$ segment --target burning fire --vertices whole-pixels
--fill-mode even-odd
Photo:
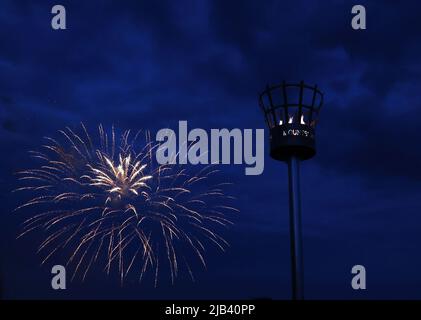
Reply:
[[[306,124],[304,120],[304,115],[301,115],[300,124],[304,124],[302,125]],[[288,124],[292,124],[293,122],[294,116],[290,116],[292,117],[289,117]],[[279,125],[283,125],[283,120],[281,120],[283,119],[279,120]]]

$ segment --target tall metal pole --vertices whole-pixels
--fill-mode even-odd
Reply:
[[[292,278],[292,300],[301,300],[304,298],[303,268],[302,242],[301,223],[301,205],[299,179],[299,168],[300,160],[295,156],[291,156],[288,160],[289,193],[290,228],[290,246],[291,256]]]

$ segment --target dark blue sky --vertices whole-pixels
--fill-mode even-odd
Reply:
[[[65,126],[76,126],[81,120],[91,129],[100,123],[125,129],[176,127],[179,120],[188,120],[190,128],[265,128],[256,97],[266,84],[289,80],[318,84],[326,96],[317,130],[318,155],[302,165],[303,219],[306,297],[314,298],[421,298],[421,183],[421,150],[419,146],[421,113],[420,77],[421,69],[421,4],[417,1],[360,1],[367,9],[367,31],[354,31],[350,26],[352,1],[96,1],[59,1],[67,10],[67,31],[55,31],[50,27],[52,1],[3,1],[0,5],[0,105],[1,176],[0,271],[3,298],[290,298],[290,271],[288,231],[287,167],[266,157],[264,174],[257,176],[244,176],[244,167],[221,167],[234,184],[241,212],[227,236],[232,246],[225,254],[210,254],[207,272],[196,271],[196,283],[182,277],[173,286],[162,283],[156,290],[147,284],[128,283],[121,289],[117,278],[105,276],[100,270],[83,283],[73,282],[61,293],[50,288],[50,264],[41,267],[36,245],[44,236],[39,234],[16,240],[23,217],[11,212],[21,199],[11,192],[16,186],[15,172],[31,165],[26,152],[41,145],[43,136],[50,136]],[[352,265],[363,264],[367,269],[367,291],[354,292],[350,286]]]

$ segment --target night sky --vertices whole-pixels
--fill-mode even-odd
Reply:
[[[100,124],[122,130],[177,128],[179,120],[187,120],[190,128],[266,128],[258,103],[258,94],[266,85],[288,80],[317,84],[326,96],[317,129],[317,156],[304,164],[301,170],[305,273],[305,296],[310,299],[390,299],[421,298],[421,149],[419,145],[421,116],[421,26],[419,1],[205,1],[44,1],[2,1],[0,5],[0,205],[0,272],[1,296],[8,299],[73,298],[155,299],[212,298],[228,299],[257,298],[290,299],[287,166],[270,158],[268,154],[268,139],[265,139],[265,169],[262,175],[246,176],[242,165],[220,165],[226,177],[235,184],[233,189],[241,213],[234,218],[235,223],[225,235],[231,246],[225,253],[209,251],[207,270],[195,270],[196,282],[182,276],[173,285],[163,282],[156,288],[149,282],[128,281],[122,288],[117,275],[106,276],[100,267],[84,281],[68,282],[68,290],[51,290],[51,266],[64,261],[53,261],[42,266],[36,247],[44,237],[41,231],[16,240],[24,217],[12,210],[23,200],[11,190],[17,188],[16,172],[33,165],[27,151],[40,148],[44,136],[55,136],[64,126],[77,127],[81,121],[91,129]],[[351,267],[359,263],[367,268],[367,290],[354,291],[351,286]],[[363,3],[367,10],[367,30],[354,31],[351,27],[351,7]],[[64,5],[67,12],[67,30],[51,29],[51,7],[56,4]]]

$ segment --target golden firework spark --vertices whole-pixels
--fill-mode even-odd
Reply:
[[[156,162],[154,154],[161,145],[151,141],[149,132],[138,132],[132,139],[129,131],[124,131],[118,140],[113,127],[109,136],[100,124],[96,141],[81,123],[81,133],[76,133],[69,128],[60,131],[63,142],[48,137],[42,151],[31,152],[32,156],[41,162],[37,168],[22,171],[18,173],[23,185],[15,191],[25,191],[33,196],[15,210],[29,211],[30,216],[23,224],[22,236],[36,229],[42,229],[47,235],[37,251],[44,253],[43,264],[59,252],[70,252],[66,265],[73,268],[73,280],[80,273],[83,281],[93,265],[102,263],[108,275],[115,265],[122,282],[130,271],[137,270],[141,279],[149,269],[153,272],[156,285],[160,271],[167,264],[172,283],[183,265],[193,279],[193,275],[189,260],[192,252],[205,267],[205,248],[207,243],[212,243],[224,251],[228,244],[219,233],[231,223],[227,214],[239,211],[231,205],[233,198],[223,191],[230,183],[210,183],[219,172],[212,166],[203,167],[195,174],[190,174],[186,168],[179,165],[161,165]],[[142,145],[141,151],[136,151],[137,145]]]

